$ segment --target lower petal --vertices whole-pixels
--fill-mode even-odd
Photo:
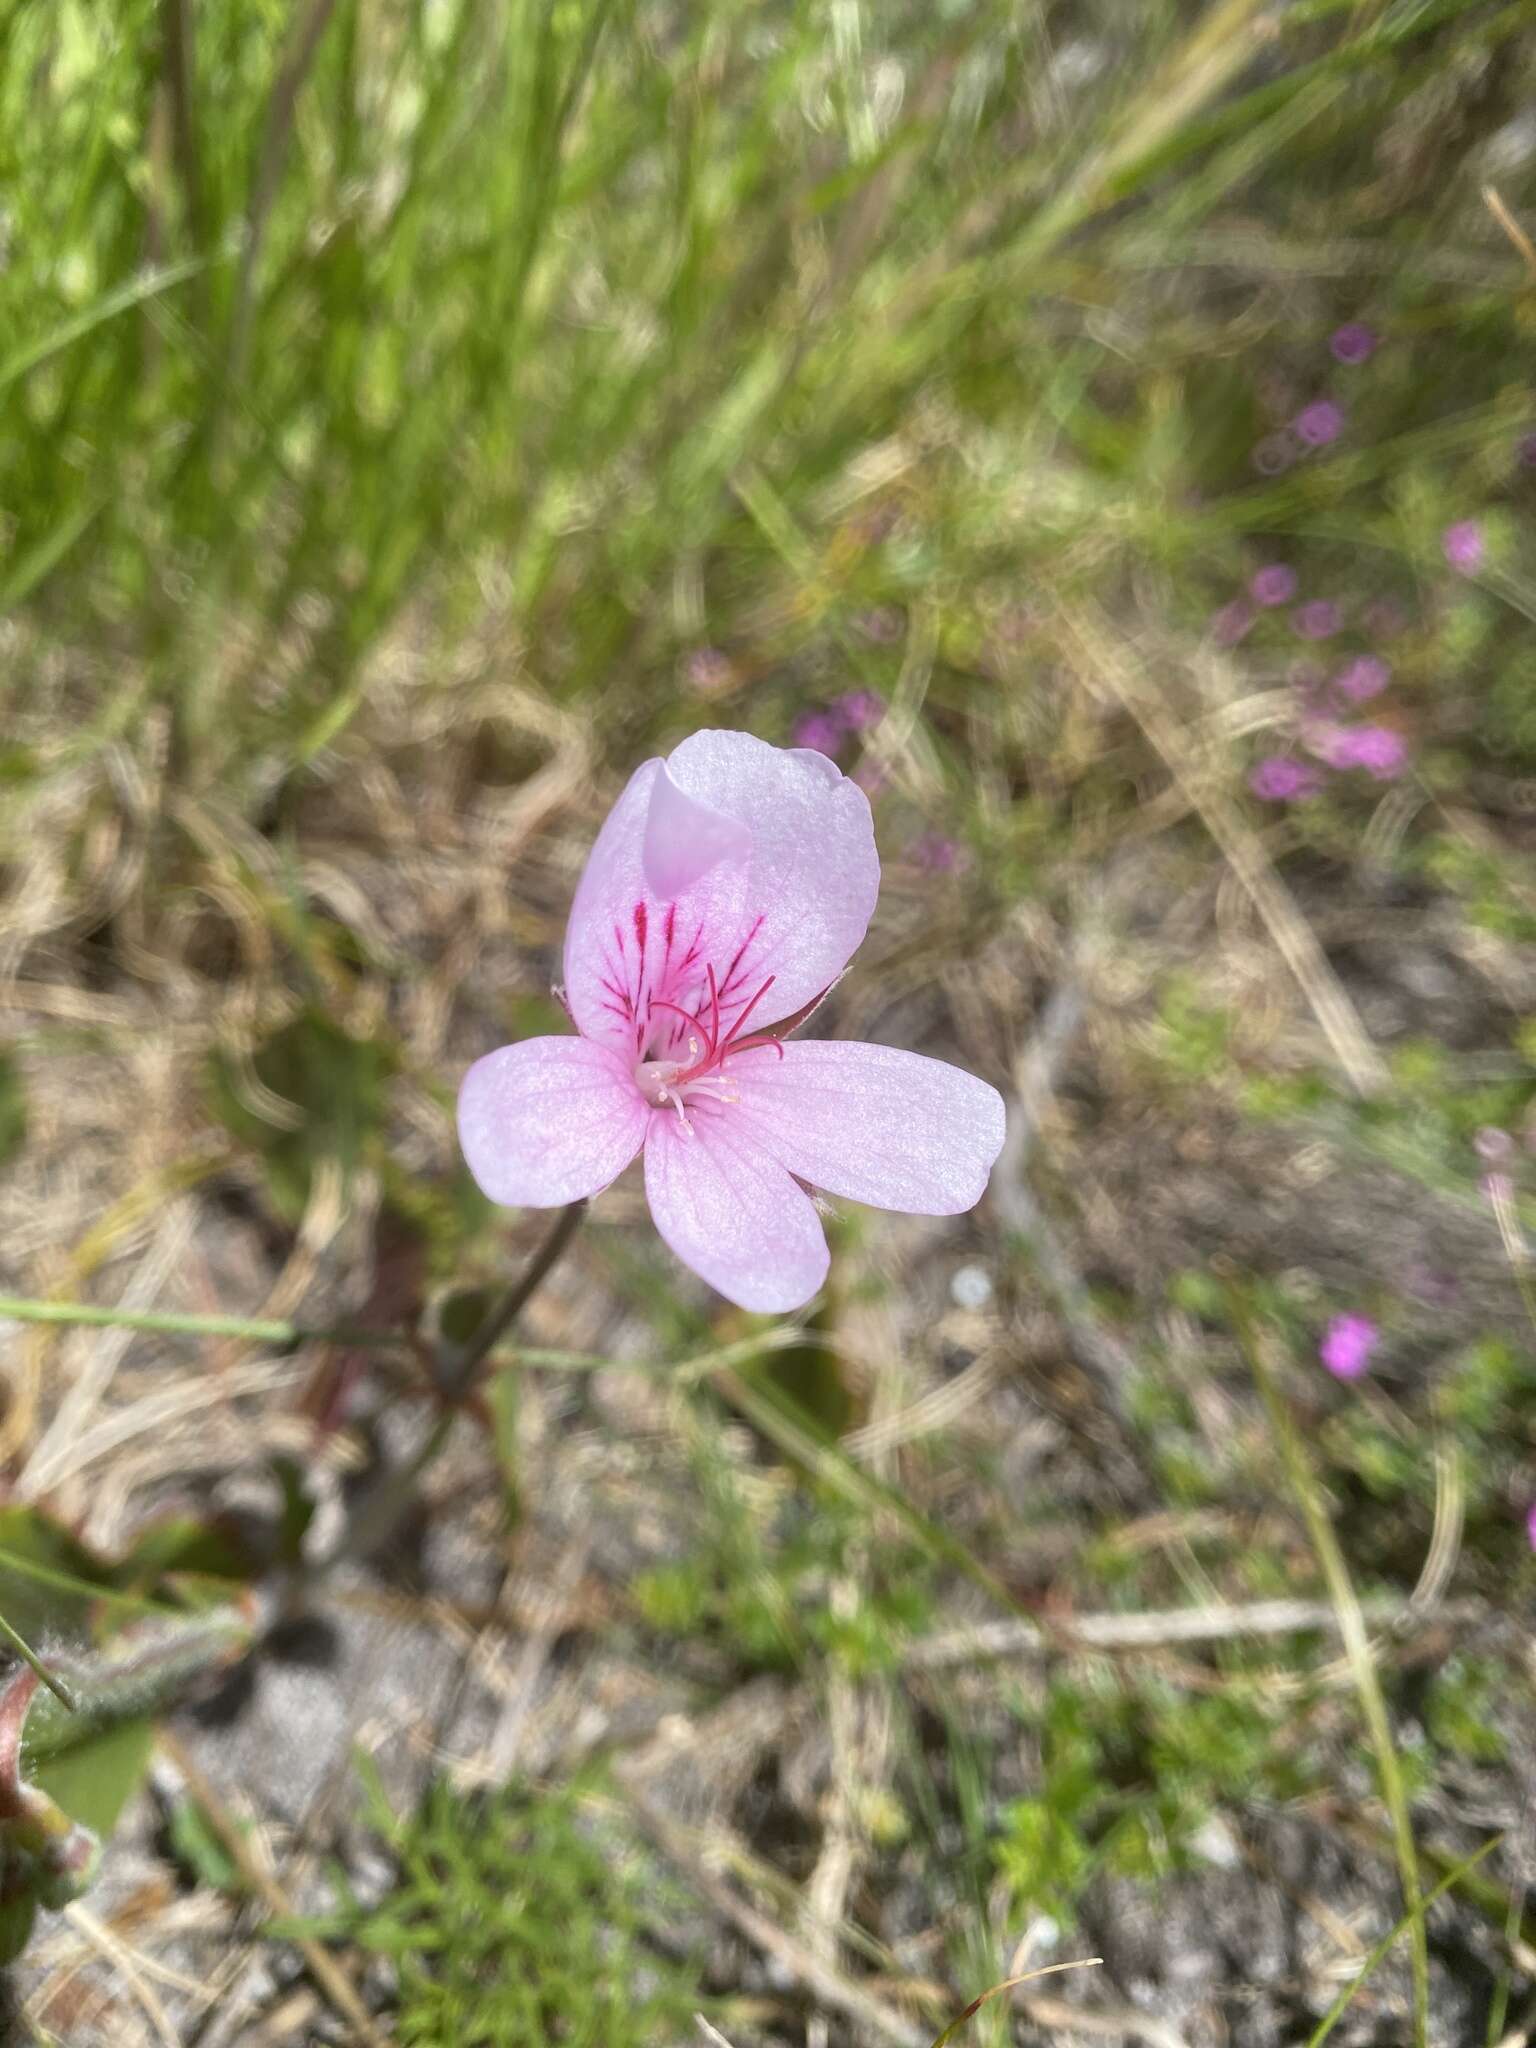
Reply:
[[[782,1165],[766,1154],[737,1122],[734,1105],[690,1104],[691,1135],[673,1114],[656,1115],[645,1144],[646,1195],[657,1230],[675,1255],[736,1306],[760,1313],[786,1312],[803,1306],[822,1286],[830,1258],[814,1204]]]
[[[474,1179],[490,1200],[509,1206],[554,1207],[597,1193],[615,1179],[641,1148],[649,1110],[621,1060],[604,1047],[579,1037],[544,1037],[507,1045],[478,1060],[465,1075],[457,1105],[461,1146]]]
[[[979,1202],[1004,1138],[1005,1112],[1001,1095],[986,1082],[948,1063],[890,1047],[842,1041],[797,1041],[784,1044],[782,1060],[766,1045],[729,1059],[729,1078],[739,1097],[736,1109],[758,1144],[791,1173],[821,1189],[871,1206],[920,1215],[957,1214]]]

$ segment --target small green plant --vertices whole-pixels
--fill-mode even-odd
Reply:
[[[369,1909],[350,1901],[320,1930],[392,1959],[398,1972],[395,2038],[411,2048],[646,2048],[691,2036],[695,2013],[709,2005],[698,1989],[698,1967],[677,1958],[684,1901],[659,1887],[656,1872],[615,1823],[590,1818],[583,1809],[593,1786],[590,1777],[550,1791],[515,1784],[483,1797],[466,1797],[439,1780],[414,1816],[395,1817],[376,1782],[369,1780],[370,1808],[398,1863],[390,1896]]]

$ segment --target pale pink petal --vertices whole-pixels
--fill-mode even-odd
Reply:
[[[711,872],[693,894],[707,914],[708,954],[719,976],[722,959],[732,975],[727,1007],[745,1002],[770,974],[774,987],[753,1014],[754,1029],[788,1016],[818,996],[842,971],[865,935],[879,891],[879,865],[868,798],[831,760],[808,750],[776,748],[743,732],[709,730],[694,734],[677,748],[666,763],[671,779],[693,800],[742,823],[751,834],[751,851],[743,868],[727,862]]]
[[[1004,1139],[1005,1111],[999,1092],[982,1080],[945,1062],[885,1046],[837,1041],[786,1042],[781,1061],[769,1046],[731,1055],[725,1076],[740,1099],[728,1111],[744,1124],[754,1141],[797,1177],[830,1193],[881,1208],[922,1215],[948,1215],[968,1210],[980,1199]]]
[[[641,1148],[649,1112],[622,1059],[603,1046],[578,1038],[542,1037],[507,1045],[478,1060],[467,1072],[459,1093],[458,1122],[462,1149],[475,1181],[491,1200],[509,1206],[552,1207],[597,1193],[615,1179]]]
[[[653,785],[642,847],[642,869],[651,894],[665,902],[684,894],[725,858],[739,863],[751,853],[751,835],[745,824],[695,800],[679,787],[664,764]]]
[[[566,931],[563,966],[565,999],[580,1032],[637,1056],[636,1033],[641,1027],[633,1012],[633,995],[645,940],[636,931],[636,905],[642,905],[647,915],[655,906],[642,872],[642,851],[651,796],[663,763],[656,757],[638,767],[598,833],[575,894]]]
[[[729,1033],[755,998],[750,1023],[753,1032],[800,1011],[837,978],[864,935],[878,893],[879,869],[867,796],[824,757],[771,746],[744,733],[706,730],[683,742],[665,762],[649,761],[638,769],[598,835],[573,903],[565,950],[565,996],[580,1031],[634,1057],[671,1050],[660,1039],[692,1029],[676,1012],[713,1021],[716,1000],[721,1032]]]
[[[696,1101],[689,1105],[691,1136],[671,1111],[656,1112],[645,1145],[645,1181],[648,1203],[659,1234],[678,1258],[734,1304],[757,1313],[779,1313],[802,1307],[825,1280],[829,1258],[821,1224],[811,1200],[781,1165],[761,1151],[724,1105]]]

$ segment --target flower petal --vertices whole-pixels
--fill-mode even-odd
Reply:
[[[880,872],[867,796],[823,755],[774,747],[746,733],[706,729],[683,741],[666,762],[670,778],[693,800],[746,826],[752,839],[744,869],[727,863],[712,872],[693,894],[707,903],[709,944],[705,957],[731,971],[733,987],[721,982],[723,1010],[744,1003],[770,974],[775,984],[752,1018],[757,1030],[804,1007],[838,977],[865,935],[878,893]]]
[[[873,1206],[912,1214],[947,1215],[969,1210],[980,1199],[1004,1139],[1005,1113],[1001,1095],[986,1082],[946,1062],[880,1045],[833,1041],[786,1042],[782,1061],[766,1046],[729,1057],[726,1076],[740,1099],[730,1109],[765,1150],[796,1176],[831,1193]]]
[[[752,1010],[754,1031],[801,1010],[835,980],[863,937],[878,893],[879,868],[867,796],[824,757],[778,748],[739,732],[703,731],[684,741],[664,763],[652,760],[638,769],[598,835],[573,903],[565,950],[565,995],[579,1029],[635,1059],[669,1026],[680,1034],[688,1028],[676,1011],[714,1018],[705,970],[714,969],[721,1030],[728,1031],[771,976],[773,985]]]
[[[670,1111],[655,1114],[645,1145],[645,1186],[655,1228],[673,1252],[728,1300],[750,1311],[773,1313],[798,1309],[817,1292],[825,1278],[830,1258],[816,1209],[802,1188],[742,1130],[729,1106],[690,1103],[691,1136]]]
[[[680,788],[664,763],[652,787],[642,848],[642,868],[648,888],[655,897],[666,902],[684,893],[725,858],[740,863],[751,853],[751,835],[745,824],[695,800]]]
[[[510,1206],[553,1207],[596,1193],[614,1180],[641,1148],[649,1110],[620,1058],[604,1047],[581,1038],[542,1037],[505,1046],[475,1062],[464,1078],[457,1103],[460,1143],[474,1179],[490,1200]]]

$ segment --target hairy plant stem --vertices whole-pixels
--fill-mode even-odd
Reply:
[[[450,1405],[443,1410],[420,1445],[400,1466],[383,1474],[365,1494],[333,1551],[302,1581],[306,1587],[348,1559],[364,1559],[379,1549],[397,1526],[424,1474],[440,1455],[451,1433],[456,1409]],[[451,1367],[452,1389],[461,1396],[470,1392],[485,1361],[570,1244],[587,1209],[585,1198],[564,1207],[524,1272],[486,1316]]]

